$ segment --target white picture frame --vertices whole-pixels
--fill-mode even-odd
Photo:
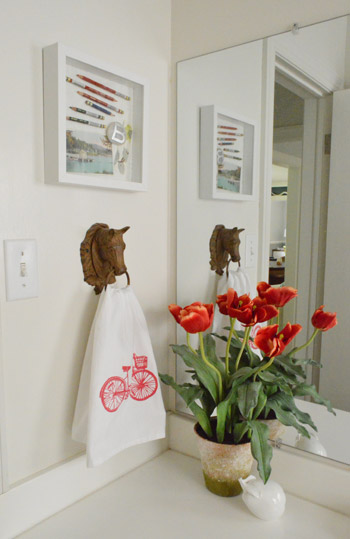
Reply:
[[[234,200],[254,200],[256,196],[257,129],[254,121],[238,114],[230,112],[213,105],[200,107],[200,167],[199,190],[200,198],[209,199]]]
[[[100,61],[90,56],[67,47],[60,43],[43,48],[44,118],[45,166],[45,183],[82,186],[133,191],[147,191],[147,173],[146,169],[149,98],[149,80]],[[115,121],[125,126],[126,139],[123,144],[110,143],[107,137],[107,129]],[[82,96],[79,91],[109,105],[102,107],[105,112],[101,111],[101,104]],[[93,84],[86,82],[86,78],[94,80]],[[94,88],[95,93],[82,87]],[[91,113],[104,119],[92,118]],[[87,121],[99,124],[93,126]],[[84,114],[75,110],[85,110]],[[85,79],[77,78],[77,74]]]

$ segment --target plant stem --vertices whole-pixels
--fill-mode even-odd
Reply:
[[[280,322],[280,310],[278,310],[277,319],[278,330],[279,330]]]
[[[253,381],[255,382],[257,377],[258,373],[268,368],[273,362],[275,358],[275,356],[273,357],[271,357],[269,361],[264,365],[258,369],[254,375]]]
[[[253,353],[251,348],[249,342],[250,333],[252,328],[250,326],[249,330],[250,329],[248,336],[247,345],[247,349],[249,357],[249,362],[251,367],[252,367],[253,359]]]
[[[246,327],[243,341],[241,347],[240,351],[237,357],[235,367],[235,371],[239,370],[238,369],[240,360],[247,342],[251,328],[250,327]]]
[[[235,329],[233,328],[233,335],[238,341],[239,339],[239,337]],[[233,327],[234,325],[236,321],[236,318],[233,319],[234,322]]]
[[[188,347],[194,355],[197,355],[197,353],[193,348],[190,343],[190,335],[187,331],[187,345]]]
[[[313,333],[308,341],[303,345],[294,349],[287,355],[290,356],[293,354],[295,354],[301,350],[309,346],[312,342],[320,330],[317,328],[315,328]]]
[[[209,367],[213,370],[214,370],[218,378],[219,390],[219,399],[220,403],[222,401],[223,393],[222,379],[221,376],[220,371],[213,365],[210,362],[206,357],[204,349],[203,336],[202,332],[199,332],[200,349],[202,358],[205,363]]]
[[[228,337],[226,349],[225,364],[225,369],[226,375],[229,375],[229,356],[230,346],[232,338],[234,331],[234,327],[235,319],[231,318],[230,319],[231,326],[230,328],[230,332]]]

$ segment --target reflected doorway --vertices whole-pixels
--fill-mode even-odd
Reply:
[[[295,269],[290,266],[295,265],[295,245],[288,245],[289,256],[287,258],[287,229],[289,242],[298,235],[295,226],[300,201],[300,184],[303,148],[304,100],[293,92],[276,81],[275,88],[274,112],[273,157],[271,199],[270,236],[269,285],[281,285],[288,281],[294,282]]]
[[[273,163],[272,172],[270,232],[269,267],[269,283],[274,286],[286,285],[297,288],[299,293],[297,301],[288,303],[283,310],[281,324],[299,322],[304,328],[304,336],[298,335],[295,341],[295,346],[299,346],[312,331],[310,319],[316,304],[323,304],[324,262],[325,237],[320,232],[326,225],[321,209],[322,203],[321,190],[327,193],[329,178],[329,156],[325,155],[325,134],[329,136],[332,111],[332,98],[320,95],[281,73],[276,68],[274,95]],[[311,346],[307,352],[309,357],[319,360],[319,351]],[[318,374],[310,370],[309,379],[318,385]]]
[[[269,268],[269,283],[274,286],[291,286],[299,290],[298,301],[289,303],[283,310],[281,323],[297,321],[305,326],[308,316],[308,287],[300,277],[300,265],[306,272],[310,264],[311,251],[303,250],[301,237],[305,234],[309,236],[312,232],[312,223],[302,213],[312,215],[312,191],[314,182],[315,154],[315,145],[317,125],[317,98],[296,83],[276,71],[274,101],[273,159],[271,197]]]

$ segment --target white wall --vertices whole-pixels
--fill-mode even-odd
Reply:
[[[2,105],[0,184],[0,240],[20,238],[37,238],[39,254],[40,296],[36,299],[8,303],[5,297],[3,251],[0,247],[0,316],[3,360],[6,437],[9,484],[14,483],[81,452],[84,448],[71,440],[71,425],[85,345],[97,302],[93,289],[84,283],[80,262],[79,247],[87,229],[95,222],[104,222],[117,229],[128,224],[131,228],[125,236],[126,246],[125,257],[133,287],[144,309],[160,370],[166,370],[168,320],[166,313],[168,298],[168,100],[170,53],[170,0],[102,0],[97,4],[91,0],[30,1],[20,0],[2,6],[0,29],[2,48],[0,101]],[[150,79],[149,184],[148,193],[134,193],[50,185],[44,184],[43,153],[42,48],[58,41]]]
[[[294,22],[298,22],[300,26],[304,26],[350,13],[350,0],[309,0],[305,3],[305,0],[249,0],[215,0],[172,0],[172,56],[174,62],[195,56],[290,30]]]

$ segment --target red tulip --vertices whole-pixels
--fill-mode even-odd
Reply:
[[[266,300],[257,297],[249,302],[243,303],[239,309],[229,309],[241,323],[245,326],[250,326],[267,321],[278,315],[278,309],[274,306],[269,304]]]
[[[263,296],[266,291],[267,290],[271,288],[271,285],[267,283],[262,281],[263,282],[259,282],[257,286],[258,295],[263,298]]]
[[[335,326],[337,323],[336,313],[326,312],[323,311],[324,305],[321,305],[315,312],[312,317],[311,321],[312,321],[313,326],[321,331],[327,331]]]
[[[179,315],[181,311],[182,308],[179,306],[175,304],[170,304],[168,307],[168,308],[170,312],[174,317],[177,323],[180,323],[180,319]]]
[[[228,315],[228,308],[232,308],[233,307],[238,306],[238,298],[237,294],[235,290],[231,288],[229,288],[227,292],[227,294],[217,296],[217,300],[216,302],[219,308],[220,313],[224,315]]]
[[[291,325],[290,323],[287,323],[284,329],[278,333],[278,324],[268,326],[259,330],[254,340],[255,345],[264,352],[267,357],[274,357],[281,354],[285,348],[302,329],[302,326],[298,324]]]
[[[257,290],[259,295],[262,299],[266,299],[268,303],[275,306],[280,308],[284,306],[285,304],[298,295],[298,291],[291,287],[285,287],[275,288],[265,282],[259,282],[257,286]]]
[[[170,312],[174,317],[177,323],[178,323],[189,333],[196,333],[206,331],[211,325],[213,320],[214,312],[213,304],[204,304],[199,302],[195,302],[190,305],[183,308],[177,305],[172,304],[168,306]]]
[[[230,318],[237,318],[241,323],[248,317],[249,319],[249,314],[251,311],[252,302],[248,293],[238,297],[236,292],[230,305],[227,306],[227,312]]]

